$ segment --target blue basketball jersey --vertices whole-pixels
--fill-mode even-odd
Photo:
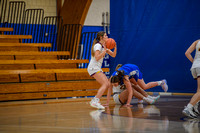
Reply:
[[[123,70],[125,75],[128,75],[130,80],[130,78],[134,78],[137,82],[138,79],[142,79],[142,74],[139,69],[138,66],[137,66],[133,64],[126,64],[124,65],[117,70]],[[117,71],[116,71],[111,75],[113,76],[117,75]]]

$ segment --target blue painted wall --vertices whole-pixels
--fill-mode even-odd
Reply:
[[[130,63],[138,65],[143,74],[143,77],[146,82],[155,81],[163,79],[167,79],[169,87],[169,92],[196,92],[196,81],[192,77],[190,72],[191,62],[186,58],[184,53],[191,44],[195,40],[199,39],[200,35],[200,7],[199,9],[200,1],[198,0],[122,0],[110,0],[110,19],[111,23],[110,27],[111,31],[111,37],[115,39],[118,45],[118,53],[116,58],[111,60],[110,67],[111,65],[111,72],[114,72],[115,66],[119,63],[125,64]],[[162,91],[159,86],[155,88],[148,90],[150,91]]]

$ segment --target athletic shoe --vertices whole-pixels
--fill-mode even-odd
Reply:
[[[138,104],[142,104],[143,102],[143,100],[138,99]]]
[[[96,111],[92,111],[91,110],[90,115],[95,121],[98,121],[100,119],[101,113],[104,111],[102,110],[94,110]]]
[[[200,113],[198,109],[200,102],[197,102],[194,106],[193,111],[195,115],[200,115]]]
[[[144,100],[149,104],[154,104],[155,102],[155,100],[153,99],[149,99],[151,98],[144,97]]]
[[[167,82],[164,78],[164,80],[162,80],[161,86],[164,91],[167,92],[168,91],[168,87]]]
[[[106,108],[99,103],[99,99],[92,99],[90,102],[90,106],[94,107],[95,108],[104,110]]]
[[[148,116],[160,116],[160,110],[154,105],[148,105],[150,106],[146,106],[144,110],[144,113],[148,113]]]
[[[196,118],[198,117],[194,114],[193,109],[194,108],[188,108],[186,105],[184,109],[182,112],[185,116],[187,116],[191,118]]]
[[[183,126],[186,132],[187,131],[189,133],[194,133],[199,131],[199,119],[198,118],[196,119],[190,119],[186,120],[183,124]]]
[[[148,98],[153,99],[157,101],[160,97],[160,95],[156,96],[152,96],[148,95]]]

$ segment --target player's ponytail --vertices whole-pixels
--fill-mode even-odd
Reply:
[[[122,68],[122,64],[118,64],[116,68],[115,69],[116,72],[121,66]]]

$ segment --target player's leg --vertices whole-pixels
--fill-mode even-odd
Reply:
[[[190,101],[187,105],[182,112],[183,114],[191,118],[197,118],[198,112],[194,110],[194,106],[199,103],[198,102],[200,99],[200,77],[197,76],[200,76],[200,71],[197,70],[197,68],[193,69],[192,68],[192,72],[191,70],[193,78],[197,78],[197,91],[193,96]],[[199,71],[199,75],[198,73]]]
[[[109,82],[106,76],[103,72],[100,72],[93,75],[93,76],[96,80],[97,82],[101,84],[101,86],[98,91],[95,97],[91,100],[90,105],[93,107],[100,109],[104,109],[106,108],[102,106],[99,102],[99,100],[103,94],[109,86],[110,83]]]
[[[133,88],[133,96],[137,97],[136,98],[145,100],[148,104],[152,104],[156,101],[153,99],[151,99],[144,96]],[[123,105],[124,104],[127,102],[129,93],[128,92],[127,88],[125,91],[124,89],[124,91],[120,93],[119,98]]]
[[[151,96],[146,93],[148,92],[146,92],[138,85],[132,85],[135,90],[142,94],[142,95],[151,99],[158,100],[160,97],[160,95],[156,96]]]
[[[168,88],[166,80],[158,81],[153,82],[153,81],[146,84],[143,79],[138,79],[138,81],[137,82],[140,87],[145,90],[158,86],[161,86],[164,91],[167,92]]]
[[[200,114],[198,110],[199,103],[200,99],[200,77],[198,77],[197,80],[197,88],[198,86],[197,91],[193,96],[188,104],[183,111],[183,115],[184,114],[190,117],[195,118]]]

